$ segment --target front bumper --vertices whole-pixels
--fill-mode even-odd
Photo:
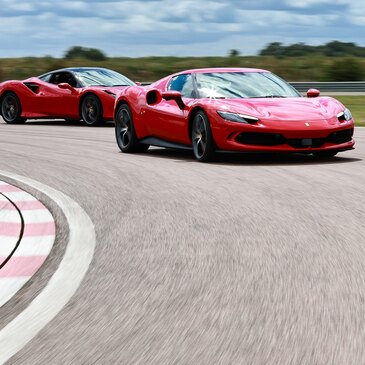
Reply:
[[[355,143],[353,137],[354,129],[354,125],[353,121],[345,122],[336,122],[332,121],[327,121],[305,122],[301,121],[293,122],[276,122],[269,121],[256,124],[247,124],[220,122],[214,125],[212,129],[214,139],[219,150],[231,151],[296,152],[304,152],[308,153],[317,151],[332,150],[342,151],[352,149]]]

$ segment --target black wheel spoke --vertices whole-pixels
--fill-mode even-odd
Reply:
[[[200,142],[199,147],[200,145],[201,153],[202,154],[204,154],[206,146],[206,144],[201,138]]]
[[[201,115],[197,115],[194,121],[192,140],[193,140],[193,149],[198,158],[200,158],[204,155],[206,148],[206,129],[204,121]]]
[[[130,140],[130,132],[127,130],[125,130],[122,134],[121,139],[122,137],[122,143],[125,147],[126,146],[129,144]]]

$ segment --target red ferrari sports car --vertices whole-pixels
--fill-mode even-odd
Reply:
[[[70,120],[82,120],[88,125],[98,125],[107,120],[113,120],[115,94],[127,86],[136,85],[130,80],[117,72],[104,68],[76,67],[62,69],[50,72],[37,77],[32,77],[23,81],[6,81],[0,84],[0,113],[5,122],[11,124],[24,123],[28,117],[34,119],[49,118],[60,118]]]
[[[146,151],[150,145],[172,148],[191,148],[198,161],[210,161],[217,151],[235,151],[294,152],[311,153],[315,156],[330,157],[341,151],[352,149],[354,144],[353,136],[354,122],[350,111],[338,101],[329,97],[319,97],[319,90],[312,89],[307,92],[307,97],[303,97],[289,84],[269,71],[257,69],[227,68],[209,68],[184,71],[164,78],[147,87],[129,86],[117,94],[114,117],[117,143],[122,152],[133,152]]]

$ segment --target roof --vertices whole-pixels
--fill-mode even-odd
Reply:
[[[76,72],[84,70],[91,70],[95,69],[100,70],[104,70],[107,68],[99,67],[93,67],[89,66],[91,67],[72,67],[64,68],[52,71],[49,72],[62,71],[72,71]]]
[[[181,72],[176,73],[178,74],[185,73],[207,73],[232,72],[247,72],[245,73],[252,72],[270,72],[268,71],[263,69],[249,68],[232,68],[220,67],[218,68],[202,68],[186,70]]]

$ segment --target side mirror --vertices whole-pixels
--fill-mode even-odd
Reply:
[[[320,91],[316,89],[309,89],[307,92],[307,97],[309,98],[318,97],[320,95]]]
[[[156,89],[152,89],[147,92],[146,97],[146,101],[148,105],[155,105],[161,102],[163,98],[165,101],[174,100],[178,106],[181,110],[184,110],[186,106],[183,101],[182,98],[181,93],[177,91],[170,91],[160,92],[160,91]]]
[[[58,84],[58,87],[61,89],[65,89],[69,90],[73,93],[77,93],[76,89],[67,83],[62,83]]]
[[[184,110],[186,106],[183,101],[182,98],[182,96],[180,92],[171,90],[173,91],[166,91],[161,93],[162,98],[166,100],[166,101],[170,100],[174,100],[178,106],[181,110]]]
[[[138,86],[142,86],[142,83],[138,81],[137,81],[134,83]]]

